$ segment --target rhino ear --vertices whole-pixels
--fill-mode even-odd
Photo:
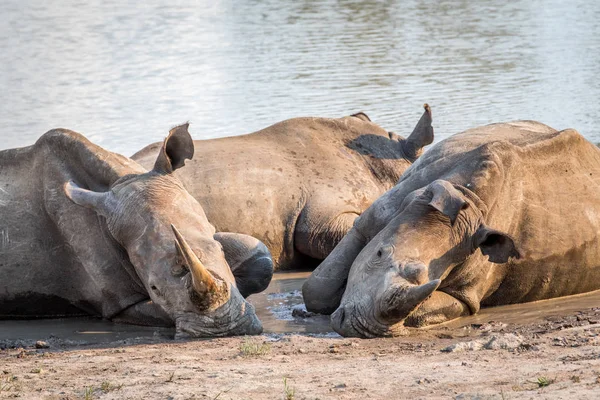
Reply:
[[[96,192],[81,188],[72,181],[68,181],[64,186],[64,190],[67,197],[76,204],[92,209],[102,216],[107,217],[114,208],[114,199],[112,196],[111,192]]]
[[[488,256],[490,262],[499,264],[506,263],[511,256],[517,259],[521,258],[521,253],[516,246],[513,239],[508,235],[502,232],[490,228],[484,225],[481,225],[476,232],[473,238],[473,245],[475,249],[479,248],[483,254]]]
[[[362,120],[364,121],[371,122],[371,120],[366,113],[362,112],[357,112],[359,113],[352,114],[351,116]]]
[[[429,185],[428,189],[432,194],[432,199],[428,204],[440,212],[449,217],[449,218],[453,226],[460,211],[468,206],[468,204],[465,200],[463,194],[456,189],[450,182],[442,180],[437,180]]]
[[[194,152],[194,146],[192,138],[188,131],[189,123],[185,123],[170,130],[169,134],[164,141],[154,166],[153,170],[160,173],[169,174],[175,170],[182,167],[185,163],[185,159],[192,159]]]
[[[432,116],[431,109],[428,104],[424,104],[424,108],[425,110],[410,136],[404,141],[404,151],[408,158],[412,160],[416,160],[421,155],[423,147],[432,143],[434,139],[434,133],[432,125]]]

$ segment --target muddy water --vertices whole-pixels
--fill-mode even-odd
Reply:
[[[143,327],[118,324],[96,319],[75,318],[65,319],[26,321],[0,321],[0,342],[15,340],[32,341],[52,337],[75,344],[87,344],[144,339],[164,340],[173,337],[174,329]],[[270,285],[264,292],[252,296],[248,299],[254,306],[267,334],[297,333],[336,336],[331,330],[328,317],[318,315],[310,317],[293,316],[294,308],[304,310],[301,294],[301,286],[310,273],[305,272],[276,273]],[[479,314],[452,321],[443,325],[451,329],[459,329],[466,326],[494,321],[510,324],[524,324],[540,322],[549,317],[570,315],[579,310],[600,306],[600,291],[590,293],[543,301],[483,309]]]
[[[311,272],[294,272],[282,273],[275,274],[268,288],[264,292],[254,295],[249,298],[250,302],[255,305],[259,319],[262,321],[265,332],[276,333],[286,333],[293,332],[323,334],[332,332],[329,322],[329,316],[317,315],[306,318],[292,316],[294,308],[305,311],[301,291],[301,287],[303,283],[309,276]]]
[[[0,321],[0,342],[20,340],[26,342],[51,339],[59,339],[67,344],[90,344],[107,343],[130,340],[138,338],[172,338],[174,334],[174,329],[117,324],[99,319],[87,318],[71,318],[67,319],[54,319],[19,321]]]

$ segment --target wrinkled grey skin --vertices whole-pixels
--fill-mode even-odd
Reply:
[[[214,238],[215,231],[200,206],[172,173],[193,156],[193,145],[185,124],[173,129],[161,147],[153,169],[148,172],[132,160],[105,150],[91,143],[78,133],[61,129],[52,130],[42,136],[32,147],[0,151],[0,276],[0,318],[33,318],[93,315],[125,323],[176,326],[177,337],[258,334],[262,329],[252,306],[243,299],[222,248],[229,252],[232,268],[244,276],[243,289],[245,296],[253,288],[264,285],[265,276],[255,276],[256,283],[246,269],[255,270],[253,260],[262,266],[268,253],[260,242],[245,235],[221,234]],[[222,291],[201,296],[193,288],[190,270],[177,248],[172,224],[176,227]]]
[[[371,337],[391,335],[401,326],[422,326],[439,323],[476,312],[482,307],[532,301],[585,292],[600,288],[600,242],[598,234],[600,223],[600,150],[573,130],[557,131],[538,122],[519,121],[476,128],[454,136],[434,146],[405,173],[398,184],[374,203],[357,221],[354,228],[322,264],[327,267],[338,266],[340,286],[346,279],[347,263],[351,265],[343,298],[331,318],[333,329],[345,336]]]
[[[241,232],[257,238],[266,244],[273,257],[276,269],[313,268],[326,257],[352,226],[356,218],[377,198],[396,183],[399,177],[421,153],[424,146],[432,142],[431,112],[429,106],[412,134],[406,139],[382,129],[362,113],[342,118],[296,118],[284,121],[252,134],[218,139],[194,141],[196,155],[187,167],[175,173],[187,189],[200,203],[218,231]],[[131,157],[145,167],[151,167],[160,144],[152,144]]]

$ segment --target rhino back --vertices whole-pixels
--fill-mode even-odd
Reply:
[[[500,302],[523,302],[574,294],[600,289],[600,176],[600,149],[586,140],[576,130],[567,129],[536,141],[528,137],[523,139],[527,144],[519,147],[510,169],[505,175],[506,182],[495,203],[490,205],[490,220],[498,225],[503,224],[516,239],[525,255],[524,259],[507,265],[506,278],[487,301],[492,304]]]
[[[517,121],[477,128],[458,134],[435,146],[411,167],[402,178],[405,187],[419,187],[436,179],[445,179],[469,189],[481,199],[485,207],[487,225],[512,235],[524,257],[501,265],[489,263],[477,254],[448,277],[446,285],[465,286],[467,278],[479,286],[479,295],[484,305],[496,305],[537,300],[585,292],[600,288],[600,166],[600,150],[572,129],[557,131],[545,125],[530,121]]]
[[[255,133],[240,136],[194,141],[195,155],[185,167],[176,172],[188,190],[202,205],[209,219],[219,231],[241,232],[256,237],[267,245],[277,263],[281,265],[294,254],[293,231],[300,214],[308,205],[316,215],[315,219],[329,220],[333,214],[352,213],[360,214],[380,195],[395,184],[399,176],[409,163],[401,158],[396,147],[398,140],[390,138],[388,132],[372,123],[351,117],[337,119],[317,118],[296,118],[278,123]],[[149,169],[159,147],[154,143],[131,157]]]
[[[91,157],[84,166],[74,150],[79,146],[87,147],[89,142],[73,132],[60,130],[47,132],[33,147],[0,151],[0,272],[3,277],[0,283],[0,317],[33,317],[81,314],[109,314],[121,309],[124,297],[138,297],[137,288],[130,275],[123,270],[121,263],[123,256],[116,244],[107,239],[100,220],[92,211],[76,206],[65,197],[62,186],[68,179],[80,179],[92,185],[92,171],[96,170],[95,187],[106,185],[105,179],[118,176],[120,169],[134,171],[127,164],[117,163],[112,170],[96,167],[111,160],[110,153],[103,154],[100,148],[92,147],[87,155]]]

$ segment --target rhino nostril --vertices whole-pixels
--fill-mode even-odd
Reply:
[[[340,323],[341,326],[344,322],[345,318],[345,310],[342,308],[339,313],[340,315],[339,317]]]

